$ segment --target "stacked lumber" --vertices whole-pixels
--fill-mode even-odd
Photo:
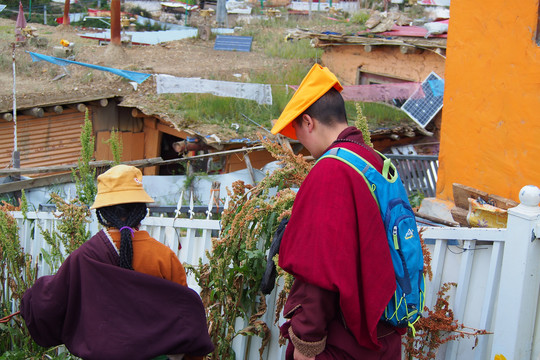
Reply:
[[[519,204],[513,200],[485,192],[462,184],[454,183],[453,186],[453,193],[455,206],[451,211],[453,219],[461,225],[468,227],[469,225],[467,218],[469,211],[469,198],[477,200],[480,199],[491,205],[504,210],[517,206]]]

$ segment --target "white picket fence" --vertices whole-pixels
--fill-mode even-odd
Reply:
[[[445,360],[468,359],[481,360],[493,359],[496,354],[502,354],[508,359],[540,359],[540,304],[538,300],[540,287],[540,243],[537,239],[540,235],[540,190],[535,187],[525,187],[520,194],[521,205],[508,211],[508,226],[504,229],[422,227],[423,235],[431,250],[433,279],[426,284],[426,304],[429,308],[435,303],[440,285],[447,282],[457,282],[457,287],[450,292],[450,301],[455,317],[459,322],[476,329],[485,329],[494,334],[480,336],[477,346],[472,338],[454,341],[441,348],[436,358]],[[211,220],[209,211],[207,219],[146,217],[141,226],[152,236],[175,251],[182,262],[197,265],[200,257],[206,262],[205,250],[211,250],[212,232],[215,236],[220,228],[220,220]],[[27,214],[28,221],[23,221],[21,212],[13,212],[19,222],[21,241],[25,251],[38,260],[40,275],[47,274],[49,270],[40,253],[49,247],[43,240],[37,224],[46,229],[53,229],[57,220],[51,212],[31,212]],[[275,304],[275,291],[267,297],[268,310],[263,320],[271,327],[272,335],[270,343],[263,354],[263,359],[271,360],[284,359],[285,348],[278,345],[279,328],[273,324]],[[232,343],[238,359],[258,359],[261,339],[239,336]],[[196,290],[200,290],[194,279],[189,276],[188,285]],[[88,226],[93,234],[98,230],[96,220]],[[239,319],[237,325],[240,329],[244,324]]]

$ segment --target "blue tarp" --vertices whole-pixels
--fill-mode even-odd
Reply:
[[[74,64],[84,66],[98,70],[105,71],[109,72],[128,79],[137,82],[139,85],[152,75],[151,74],[141,73],[137,72],[106,67],[90,64],[73,61],[35,53],[27,51],[31,56],[33,61],[35,62],[43,60],[57,65],[64,66],[71,64]]]

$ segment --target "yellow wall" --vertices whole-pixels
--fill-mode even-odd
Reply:
[[[540,186],[540,50],[535,41],[539,7],[538,0],[486,0],[480,1],[452,0],[448,38],[445,77],[444,109],[442,121],[439,176],[437,186],[437,198],[452,199],[452,183],[459,183],[518,201],[518,193],[522,186],[530,184]]]

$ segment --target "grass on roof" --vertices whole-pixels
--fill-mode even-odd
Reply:
[[[277,119],[292,95],[294,91],[285,85],[298,85],[314,63],[319,62],[322,55],[322,49],[312,47],[308,39],[289,41],[285,39],[288,28],[305,27],[322,29],[345,33],[359,31],[368,17],[362,14],[335,19],[330,19],[324,14],[314,14],[310,21],[306,16],[298,17],[289,15],[276,18],[256,20],[250,24],[244,24],[238,35],[253,37],[253,47],[255,51],[262,52],[265,56],[296,60],[279,69],[269,68],[264,71],[252,72],[248,76],[249,82],[272,85],[273,105],[260,105],[250,100],[221,97],[208,94],[173,94],[161,95],[169,104],[169,113],[175,114],[177,118],[183,119],[180,125],[191,126],[198,124],[217,124],[230,129],[235,124],[241,125],[238,134],[251,133],[257,129],[256,125],[245,119],[243,115],[270,130],[272,119]],[[367,117],[370,130],[395,126],[410,121],[407,115],[399,109],[384,104],[374,103],[363,103],[363,113]],[[349,121],[352,125],[357,114],[354,102],[345,102]],[[239,81],[232,78],[221,78],[217,80]]]

